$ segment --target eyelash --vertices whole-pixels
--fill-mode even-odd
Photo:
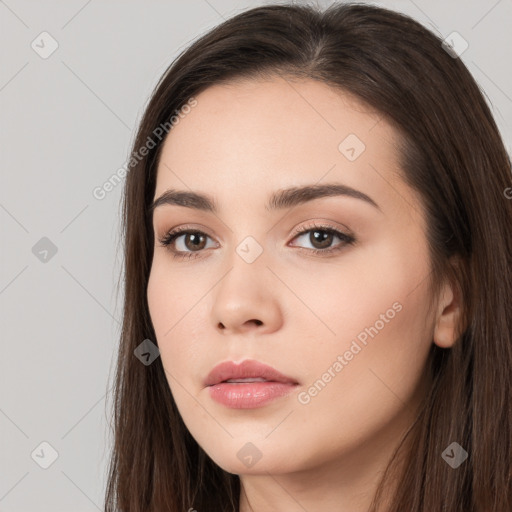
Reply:
[[[334,235],[344,242],[337,246],[327,249],[311,249],[299,247],[299,250],[304,250],[312,254],[325,256],[341,250],[347,245],[353,245],[357,240],[351,235],[341,232],[333,227],[324,225],[314,225],[295,231],[292,240],[299,236],[314,231],[320,231]],[[171,252],[174,258],[187,259],[199,257],[202,251],[176,252],[171,246],[179,236],[186,234],[198,234],[208,236],[207,234],[199,230],[191,229],[184,227],[172,230],[159,239],[160,246],[168,248]]]

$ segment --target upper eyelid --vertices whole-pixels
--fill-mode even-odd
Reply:
[[[335,225],[339,223],[334,223],[329,221],[313,220],[310,224],[304,225],[293,230],[292,234],[296,235],[316,229],[321,230],[328,230],[335,231],[339,232],[348,236],[353,236],[352,231],[348,227],[341,225]]]
[[[333,230],[342,232],[349,235],[351,230],[346,227],[339,227],[326,221],[324,222],[316,220],[318,221],[310,221],[314,224],[299,227],[292,230],[292,234],[299,234],[303,232],[315,229]],[[198,227],[183,225],[184,226],[179,226],[165,230],[164,231],[164,235],[171,233],[175,234],[182,232],[200,232],[209,236],[214,237],[208,233],[208,229],[203,227]],[[156,234],[156,229],[154,231]]]
[[[350,229],[343,227],[338,227],[326,221],[323,222],[315,219],[312,223],[295,229],[291,232],[294,239],[316,229],[320,230],[336,232],[350,238],[355,238],[355,236]],[[174,240],[185,234],[193,232],[200,232],[208,237],[218,243],[214,237],[207,232],[209,231],[202,227],[199,228],[187,225],[183,225],[165,231],[159,239],[162,240],[169,236],[173,236]]]

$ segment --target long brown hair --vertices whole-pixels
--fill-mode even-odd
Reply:
[[[406,463],[388,512],[503,512],[512,510],[512,278],[512,200],[506,198],[512,184],[511,163],[490,110],[478,86],[461,60],[445,49],[440,38],[409,17],[387,9],[363,4],[343,3],[321,11],[309,5],[269,5],[251,9],[232,17],[197,40],[173,62],[157,85],[147,105],[132,148],[132,164],[126,179],[123,201],[124,279],[124,313],[114,390],[114,438],[104,510],[130,512],[239,511],[240,478],[219,468],[193,439],[183,423],[172,396],[160,358],[145,367],[134,355],[134,350],[145,338],[157,343],[149,314],[146,293],[154,245],[151,214],[148,210],[154,195],[159,154],[165,137],[154,135],[181,107],[211,85],[241,79],[281,77],[317,80],[353,95],[376,110],[400,134],[400,163],[405,181],[419,192],[427,219],[432,272],[430,277],[433,293],[444,277],[452,278],[461,291],[464,313],[457,341],[451,349],[442,349],[433,343],[427,367],[432,383],[417,419],[407,433],[407,450],[400,453]],[[442,459],[442,453],[454,440],[468,452],[468,459],[455,470]],[[141,159],[138,151],[152,139],[155,145]],[[453,265],[455,255],[461,264]]]

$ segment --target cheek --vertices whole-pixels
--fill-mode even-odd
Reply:
[[[320,378],[318,389],[330,388],[333,396],[325,397],[327,401],[334,400],[339,403],[346,399],[357,402],[363,408],[379,400],[378,388],[391,395],[393,391],[398,395],[404,392],[404,400],[411,394],[422,373],[432,340],[432,329],[426,308],[428,296],[425,284],[418,286],[414,289],[405,282],[399,287],[395,281],[394,286],[389,285],[371,290],[367,288],[354,288],[350,294],[331,295],[338,306],[332,309],[332,314],[326,309],[322,318],[336,334],[326,333],[322,325],[312,330],[311,318],[297,318],[297,332],[301,333],[293,344],[293,356],[307,377],[305,385],[313,384]]]
[[[305,334],[301,335],[298,349],[307,374],[305,401],[311,400],[306,407],[318,414],[332,412],[332,421],[339,421],[340,414],[347,427],[360,423],[359,417],[367,417],[369,425],[379,420],[375,411],[381,410],[380,421],[384,421],[386,414],[393,415],[397,408],[412,397],[421,379],[432,340],[432,323],[427,311],[429,295],[426,278],[429,274],[429,264],[425,246],[420,243],[406,252],[400,243],[371,247],[366,254],[360,253],[349,262],[347,258],[335,277],[330,280],[330,292],[325,292],[322,299],[317,295],[309,296],[310,302],[321,312],[320,317],[336,335],[331,334],[319,324],[323,334],[314,337],[310,318],[298,318],[298,331]],[[310,277],[301,281],[302,293],[311,288],[314,278]],[[312,386],[310,394],[307,386]]]
[[[158,263],[154,260],[148,282],[147,291],[147,297],[149,312],[155,333],[160,342],[162,341],[161,337],[163,333],[169,330],[173,324],[172,320],[173,310],[169,307],[171,296],[171,289],[168,277],[164,273],[160,271]]]
[[[301,347],[299,358],[307,362],[308,376],[295,400],[294,411],[294,420],[300,427],[288,430],[281,441],[293,445],[302,443],[306,432],[314,432],[314,440],[310,455],[312,464],[335,454],[341,455],[357,446],[368,444],[369,448],[378,450],[390,443],[409,423],[413,409],[412,405],[421,394],[425,364],[430,347],[429,337],[422,318],[422,299],[423,289],[418,289],[412,294],[395,292],[380,302],[367,302],[365,312],[360,312],[357,322],[340,318],[338,324],[340,331],[345,328],[355,334],[340,337],[340,341]],[[381,312],[388,321],[378,320]]]
[[[381,284],[382,288],[376,289],[373,295],[364,290],[353,296],[354,302],[360,304],[359,309],[352,305],[337,323],[341,335],[338,342],[327,345],[319,352],[311,351],[308,358],[315,370],[309,382],[313,387],[309,393],[311,401],[305,408],[312,415],[320,414],[326,418],[326,424],[332,422],[340,426],[339,432],[351,433],[355,436],[377,432],[402,411],[407,403],[414,399],[424,376],[425,365],[431,346],[432,333],[426,307],[428,296],[426,281],[418,285],[415,279],[394,279],[388,274]],[[329,370],[336,377],[330,377]],[[359,433],[354,427],[358,425]]]
[[[204,326],[198,318],[204,318],[206,301],[198,300],[205,295],[207,288],[203,291],[198,288],[200,280],[191,280],[179,272],[169,272],[166,264],[155,259],[150,275],[147,292],[148,304],[152,322],[158,342],[161,360],[169,387],[181,417],[187,428],[198,442],[203,439],[204,433],[212,430],[211,419],[206,410],[194,396],[198,391],[198,377],[197,368],[204,367],[205,347],[199,340],[204,340]],[[207,433],[204,449],[215,442]],[[194,286],[187,286],[190,281]]]
[[[181,382],[186,379],[190,379],[190,369],[199,367],[204,355],[204,347],[200,346],[200,341],[204,339],[204,327],[205,309],[207,302],[205,295],[212,285],[207,283],[208,279],[197,279],[179,271],[169,271],[165,258],[155,256],[148,282],[147,297],[150,315],[157,339],[163,365],[169,377],[171,375]]]
[[[179,328],[182,323],[189,321],[187,316],[201,296],[201,281],[197,280],[169,264],[165,256],[159,255],[154,258],[148,282],[147,291],[148,304],[151,317],[156,334],[166,334],[166,337],[171,338],[175,330]]]

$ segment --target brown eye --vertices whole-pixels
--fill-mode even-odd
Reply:
[[[345,246],[355,243],[355,238],[352,236],[341,232],[329,226],[315,226],[308,229],[304,229],[295,236],[294,240],[304,237],[312,247],[308,248],[301,247],[301,249],[308,250],[316,254],[328,254],[335,251],[340,250]],[[331,246],[337,238],[341,241],[337,245]]]
[[[309,239],[312,243],[315,248],[322,249],[328,248],[331,244],[334,236],[333,233],[322,230],[311,230]]]
[[[189,233],[183,234],[184,238],[184,244],[186,248],[194,251],[199,250],[204,248],[206,244],[206,236],[198,232]]]
[[[172,252],[175,257],[187,258],[199,256],[201,251],[206,248],[207,239],[211,237],[201,231],[195,230],[177,229],[166,234],[160,241],[161,246],[167,247]]]

